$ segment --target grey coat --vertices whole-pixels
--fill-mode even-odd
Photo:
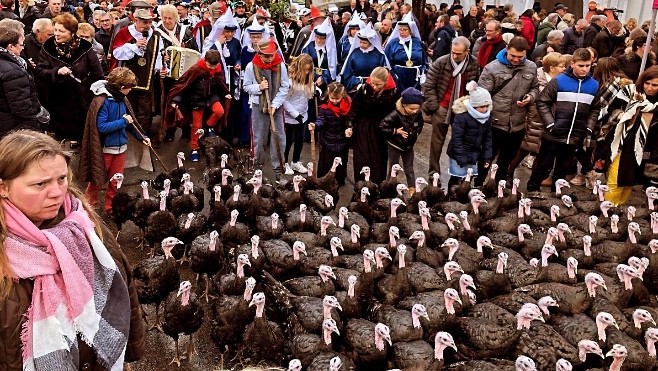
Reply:
[[[537,77],[537,68],[534,62],[526,60],[520,65],[511,65],[501,63],[501,58],[498,58],[485,66],[480,76],[478,83],[479,86],[491,92],[506,81],[511,78],[515,70],[521,69],[507,85],[501,90],[492,96],[493,105],[492,118],[492,127],[509,132],[514,132],[523,130],[525,126],[526,116],[530,107],[535,101],[539,95],[539,83]],[[523,107],[517,106],[516,102],[521,101],[526,94],[531,95],[531,102]],[[505,53],[504,49],[499,56]]]

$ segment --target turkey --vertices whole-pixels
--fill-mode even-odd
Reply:
[[[178,216],[190,213],[197,211],[199,207],[203,208],[203,200],[199,200],[193,192],[194,186],[192,182],[186,181],[188,182],[183,183],[182,190],[177,197],[173,198],[171,202],[171,206],[173,214]]]
[[[298,207],[299,207],[302,202],[302,197],[301,195],[300,184],[304,178],[300,175],[295,175],[292,180],[293,186],[293,190],[282,194],[276,198],[275,203],[276,210],[280,213],[283,214],[293,210]]]
[[[332,165],[328,173],[324,176],[316,179],[316,185],[318,189],[323,190],[329,194],[333,197],[335,201],[338,201],[338,194],[339,186],[336,180],[336,170],[338,166],[343,166],[341,157],[335,157]]]
[[[229,223],[223,226],[221,230],[221,236],[224,241],[237,245],[246,243],[250,240],[249,229],[245,224],[237,222],[239,211],[237,210],[232,210],[230,219]]]
[[[134,206],[134,217],[133,221],[140,229],[143,234],[147,226],[147,220],[152,213],[160,210],[160,203],[155,199],[150,197],[148,187],[148,182],[142,181],[140,185],[142,189],[142,197],[137,199]]]
[[[176,235],[184,244],[184,248],[179,263],[189,262],[189,258],[187,252],[189,248],[188,247],[195,238],[205,232],[207,222],[207,218],[201,214],[190,213],[186,215],[181,215],[178,219],[178,227]]]
[[[164,321],[162,325],[162,329],[165,334],[173,338],[175,342],[175,357],[169,364],[175,363],[180,367],[180,359],[178,347],[178,339],[180,334],[190,335],[186,357],[190,361],[195,353],[193,335],[202,326],[204,315],[204,310],[202,305],[194,293],[191,293],[191,284],[188,280],[180,283],[178,291],[170,293],[165,302],[164,309]]]
[[[207,302],[210,300],[208,295],[210,284],[209,277],[217,273],[225,266],[223,244],[218,240],[219,236],[218,231],[213,231],[208,234],[201,235],[197,237],[192,241],[189,253],[190,269],[197,274],[197,284],[200,274],[204,276],[206,286],[203,297],[205,297]]]
[[[177,264],[171,252],[176,244],[181,244],[183,242],[173,237],[168,237],[162,240],[161,245],[164,255],[160,257],[153,257],[142,260],[133,270],[133,278],[140,303],[143,304],[155,304],[156,316],[155,323],[150,327],[162,330],[159,316],[159,311],[160,303],[167,298],[170,292],[176,290],[179,284],[180,278]]]
[[[369,191],[366,194],[368,203],[371,204],[376,200],[379,199],[379,186],[375,183],[370,180],[371,171],[369,166],[363,166],[359,174],[363,174],[364,180],[358,180],[354,186],[355,191],[352,198],[352,202],[357,202],[361,197],[364,193],[362,191],[364,187]],[[360,194],[356,191],[361,191]]]
[[[218,273],[213,278],[213,287],[218,294],[229,295],[240,295],[244,290],[246,277],[245,279],[244,265],[251,266],[249,258],[246,254],[241,254],[237,256],[236,263],[236,269],[235,273],[224,274]]]
[[[398,164],[393,164],[390,171],[390,175],[388,179],[381,182],[379,186],[380,192],[380,199],[382,199],[398,197],[397,186],[400,182],[398,181],[397,176],[399,172],[403,171],[402,167]]]
[[[211,338],[218,346],[222,350],[236,345],[242,337],[245,328],[255,313],[254,309],[249,305],[252,299],[253,291],[256,285],[256,280],[252,277],[248,277],[245,282],[245,288],[243,294],[238,296],[226,295],[221,295],[211,303],[212,320],[210,330],[210,334]]]
[[[294,295],[305,296],[312,296],[320,298],[329,295],[334,295],[335,291],[334,285],[330,278],[336,279],[336,277],[332,270],[332,268],[326,265],[321,265],[318,269],[318,276],[309,276],[294,278],[283,282],[283,285],[291,291]]]
[[[124,179],[124,175],[120,173],[116,173],[108,180],[115,183],[117,192],[111,203],[113,220],[117,228],[117,234],[121,231],[123,224],[132,218],[135,212],[135,205],[137,201],[137,196],[128,192],[121,188]]]
[[[389,328],[385,324],[379,323],[376,324],[363,319],[350,319],[346,325],[344,337],[344,354],[347,354],[349,358],[353,360],[359,369],[381,370],[386,368],[386,363],[388,348],[386,342],[390,347],[392,345]]]
[[[155,245],[164,239],[175,234],[178,228],[178,223],[174,214],[166,210],[166,192],[162,191],[160,194],[160,207],[158,211],[151,213],[146,220],[146,226],[144,230],[144,240],[150,245],[150,256],[153,257],[155,253]]]
[[[199,129],[193,134],[200,136],[198,141],[200,150],[206,160],[206,167],[209,168],[216,167],[220,160],[220,156],[224,155],[233,154],[232,147],[222,137],[215,135],[208,135],[204,129]]]
[[[423,331],[420,320],[422,318],[429,320],[426,308],[421,304],[414,304],[411,311],[402,310],[386,305],[377,306],[372,310],[371,319],[375,322],[383,323],[389,327],[390,333],[391,341],[395,343],[400,342],[406,342],[416,340],[421,340],[423,337]]]
[[[266,299],[264,293],[258,292],[254,294],[249,306],[256,306],[256,313],[254,321],[245,328],[242,347],[242,353],[257,361],[269,361],[277,364],[281,364],[283,360],[283,354],[282,354],[284,342],[283,332],[277,323],[268,320],[264,313]]]
[[[322,335],[320,336],[314,334],[304,333],[298,334],[292,337],[290,345],[292,356],[297,358],[304,364],[310,364],[320,353],[329,352],[332,350],[332,333],[340,336],[340,332],[336,323],[333,319],[329,318],[323,320],[321,328],[322,328]]]
[[[319,232],[321,215],[313,209],[309,210],[306,204],[301,203],[298,210],[289,211],[285,215],[285,230],[289,232],[311,232],[315,233]]]
[[[268,268],[275,277],[287,277],[298,272],[298,268],[301,263],[302,254],[307,255],[306,247],[304,243],[300,241],[295,241],[292,246],[281,240],[270,240],[261,242],[260,246],[267,260]]]
[[[222,198],[222,187],[218,184],[213,187],[213,196],[209,202],[209,206],[210,208],[208,217],[209,227],[210,229],[219,230],[228,222],[230,218],[230,214],[229,210],[226,206]]]
[[[171,182],[171,188],[176,189],[180,188],[182,175],[188,172],[184,167],[183,162],[185,160],[185,156],[183,152],[178,152],[176,157],[177,159],[177,167],[169,171],[162,172],[156,176],[153,182],[154,188],[158,190],[164,190],[164,180],[168,178]]]
[[[437,333],[434,339],[434,347],[424,341],[419,340],[408,342],[395,343],[393,346],[393,361],[396,366],[402,369],[409,370],[419,370],[438,371],[444,369],[444,351],[449,347],[458,351],[452,336],[448,333],[443,331]]]

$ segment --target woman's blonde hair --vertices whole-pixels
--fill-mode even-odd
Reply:
[[[88,23],[79,23],[78,26],[78,32],[83,31],[81,32],[86,32],[90,34],[92,38],[94,37],[95,33],[95,27]]]
[[[179,15],[177,9],[174,5],[170,4],[167,4],[160,7],[160,15],[163,16],[168,13],[169,14],[173,16],[178,22],[179,18]]]
[[[102,229],[100,220],[98,216],[85,200],[82,192],[73,185],[70,164],[71,157],[69,153],[63,150],[59,142],[45,134],[29,130],[19,130],[10,133],[0,140],[0,181],[5,182],[10,182],[25,173],[30,165],[39,160],[50,157],[61,156],[65,159],[68,166],[68,191],[82,202],[85,209],[96,226],[96,232],[102,239]],[[4,243],[7,236],[7,230],[3,210],[0,206],[0,298],[6,297],[11,289],[13,274],[5,250]]]
[[[565,64],[566,66],[565,57],[561,53],[557,52],[550,52],[542,58],[542,67],[545,73],[550,72],[550,67],[555,67],[561,64]]]
[[[381,66],[374,68],[370,75],[370,78],[374,78],[384,82],[387,82],[389,77],[389,70],[384,67]]]
[[[289,76],[295,89],[304,89],[309,99],[314,95],[314,78],[313,61],[310,55],[304,53],[292,59],[289,65]],[[307,66],[311,67],[309,71],[306,71]]]

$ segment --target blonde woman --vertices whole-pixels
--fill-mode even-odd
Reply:
[[[0,291],[0,337],[2,344],[0,363],[6,371],[33,370],[37,371],[90,369],[99,370],[120,369],[124,363],[138,360],[143,354],[144,329],[137,294],[130,275],[131,270],[126,259],[112,234],[86,202],[80,191],[72,185],[69,153],[62,150],[61,144],[47,135],[31,131],[23,130],[10,133],[0,141]]]
[[[303,145],[304,124],[315,120],[315,115],[310,116],[308,101],[313,98],[314,92],[314,75],[313,70],[314,66],[312,58],[307,54],[301,54],[290,62],[289,69],[289,73],[291,86],[288,92],[287,98],[283,105],[285,113],[284,124],[285,122],[286,142],[284,157],[285,163],[285,175],[292,175],[296,172],[304,174],[307,173],[307,169],[300,160],[301,153]],[[289,162],[289,153],[294,143],[294,148],[291,162]]]

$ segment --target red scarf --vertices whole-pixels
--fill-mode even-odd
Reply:
[[[222,71],[221,64],[217,64],[215,68],[211,70],[206,63],[204,59],[200,59],[196,64],[200,68],[214,77],[216,75],[221,73]]]
[[[478,55],[478,60],[481,68],[484,68],[488,63],[489,58],[494,46],[498,44],[503,41],[502,36],[503,35],[499,35],[498,37],[492,40],[487,39],[483,42]]]
[[[347,115],[351,107],[351,99],[348,97],[344,97],[337,106],[330,102],[323,103],[325,104],[320,105],[320,108],[332,110],[331,111],[338,117]]]
[[[261,58],[260,54],[255,54],[257,55],[253,58],[252,63],[256,66],[261,69],[265,69],[277,72],[278,70],[279,65],[283,62],[283,60],[279,54],[275,52],[272,62],[268,63],[263,62]]]
[[[393,75],[389,73],[387,82],[386,83],[386,84],[380,92],[385,90],[394,89],[396,86],[395,82],[392,76]],[[368,77],[366,81],[366,82],[371,88],[375,89],[373,85],[370,77]]]

